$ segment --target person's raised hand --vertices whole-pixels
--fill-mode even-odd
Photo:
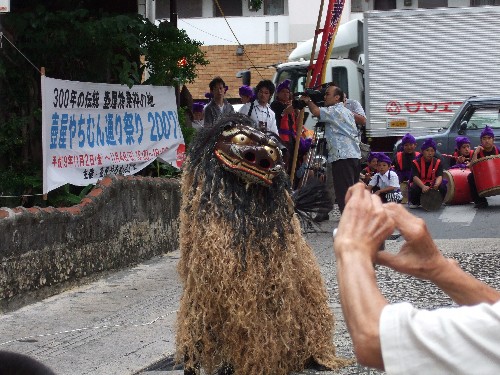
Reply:
[[[429,232],[424,220],[413,215],[406,210],[402,205],[393,203],[387,203],[384,207],[389,217],[394,220],[396,228],[399,230],[405,241],[398,254],[392,254],[386,251],[381,251],[376,254],[376,263],[382,265],[389,267],[399,272],[414,276],[423,279],[433,280],[435,276],[447,262],[454,262],[444,257],[435,244]]]
[[[293,113],[294,111],[294,109],[291,104],[287,104],[289,105],[283,110],[282,115],[288,115]]]
[[[347,251],[351,253],[359,252],[364,256],[368,256],[373,260],[377,251],[382,243],[394,231],[394,224],[393,220],[384,209],[381,201],[379,197],[369,192],[364,183],[357,183],[349,189],[346,195],[346,205],[342,214],[337,231],[334,243],[335,253],[339,254],[343,251]]]

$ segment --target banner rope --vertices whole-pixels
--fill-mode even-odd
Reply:
[[[19,52],[42,76],[42,72],[17,48],[3,33],[4,32],[0,32],[0,48],[2,48],[2,39],[4,39],[9,43],[11,44],[13,48]]]

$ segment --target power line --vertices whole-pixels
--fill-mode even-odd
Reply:
[[[215,0],[215,2],[220,12],[229,28],[234,37],[240,46],[241,45],[242,45],[240,41],[238,39],[230,25],[220,5],[218,0]],[[249,61],[252,67],[256,70],[259,75],[261,79],[265,79],[264,78],[257,69],[257,68],[253,62],[250,58],[244,48],[243,51],[243,52],[245,56]]]
[[[234,40],[228,40],[224,38],[218,36],[207,32],[206,31],[195,26],[189,23],[182,19],[180,19],[181,21],[185,23],[191,27],[200,31],[206,34],[219,39],[229,42],[234,42]]]

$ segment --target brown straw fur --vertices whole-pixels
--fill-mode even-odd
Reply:
[[[222,170],[218,164],[212,162],[211,144],[206,137],[198,145],[208,145],[208,152],[202,152],[197,160],[196,150],[189,154],[182,181],[182,199],[180,237],[181,258],[177,268],[184,288],[177,320],[177,361],[184,361],[187,368],[201,367],[210,374],[225,364],[231,365],[235,374],[278,375],[302,370],[310,359],[331,369],[346,365],[347,361],[336,357],[333,343],[334,321],[333,315],[327,304],[328,295],[313,252],[302,237],[299,223],[293,212],[293,204],[286,189],[277,183],[271,188],[245,183],[233,174]],[[207,137],[217,137],[216,132]],[[245,207],[247,212],[242,212],[240,207]]]

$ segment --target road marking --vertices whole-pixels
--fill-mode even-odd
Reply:
[[[476,210],[470,205],[455,205],[453,206],[446,206],[443,211],[439,218],[442,222],[453,223],[462,223],[468,226],[470,226],[475,216],[477,210]]]

